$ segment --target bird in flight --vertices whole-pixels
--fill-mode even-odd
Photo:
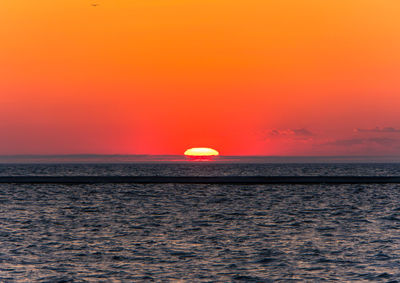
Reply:
[[[91,6],[96,7],[100,4],[94,3],[92,4],[91,5]]]

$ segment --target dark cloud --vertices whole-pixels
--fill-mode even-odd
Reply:
[[[398,144],[400,141],[395,139],[389,138],[369,138],[368,141],[371,142],[376,143],[382,145],[390,146],[396,144]]]
[[[291,129],[279,130],[275,129],[271,130],[268,132],[268,136],[278,137],[281,136],[292,136],[305,137],[314,136],[314,134],[312,132],[305,128],[300,128],[298,129]]]
[[[361,129],[359,128],[355,129],[356,132],[361,133],[400,133],[400,129],[392,128],[394,127],[375,127],[377,128],[367,129]]]
[[[313,136],[314,134],[312,132],[305,128],[300,128],[302,129],[295,129],[291,130],[293,131],[295,135],[304,136]]]
[[[364,139],[359,138],[355,138],[353,139],[345,139],[337,140],[330,142],[325,143],[324,145],[328,145],[343,146],[349,146],[361,144],[364,142]]]
[[[337,140],[330,142],[324,144],[324,145],[345,146],[351,146],[363,144],[376,144],[384,146],[390,146],[398,144],[400,141],[396,139],[390,138],[355,138],[351,139],[345,139]]]

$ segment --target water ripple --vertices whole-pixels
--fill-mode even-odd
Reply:
[[[32,282],[167,281],[224,282],[357,281],[394,282],[400,279],[400,252],[399,219],[400,187],[396,185],[281,185],[239,186],[166,184],[154,185],[113,184],[99,185],[23,185],[1,184],[0,189],[2,204],[0,208],[0,282]]]

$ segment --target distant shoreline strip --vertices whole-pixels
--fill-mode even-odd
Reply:
[[[0,176],[0,183],[31,184],[95,184],[118,183],[153,184],[175,183],[180,184],[375,184],[400,183],[400,176],[8,176]]]

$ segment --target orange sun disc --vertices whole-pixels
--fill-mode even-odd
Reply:
[[[219,152],[213,149],[209,148],[189,148],[191,149],[187,149],[184,153],[185,156],[190,157],[209,157],[218,156],[219,154]]]

